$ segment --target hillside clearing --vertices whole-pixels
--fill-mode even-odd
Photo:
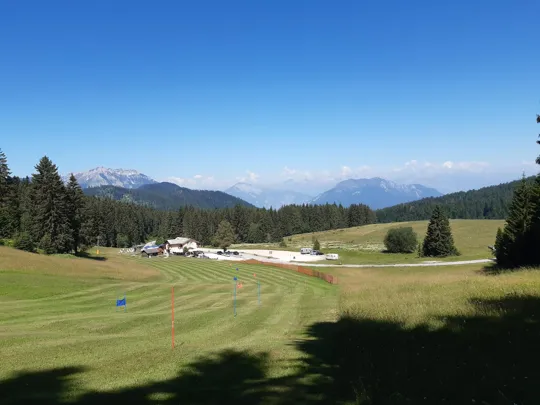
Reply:
[[[44,267],[17,271],[16,264],[37,259],[34,254],[2,250],[0,273],[2,312],[0,316],[0,390],[3,404],[172,404],[351,404],[466,403],[511,404],[536,404],[540,399],[536,350],[540,329],[536,316],[540,307],[540,271],[530,270],[492,276],[477,265],[443,267],[364,269],[332,268],[317,269],[340,277],[340,286],[274,267],[175,257],[150,259],[122,256],[112,249],[105,249],[102,260],[38,256]],[[170,286],[175,285],[175,311],[176,349],[171,349]],[[233,277],[238,275],[243,286],[237,290],[237,318],[233,317]],[[127,292],[127,312],[116,308],[113,303]],[[262,304],[259,308],[255,279],[261,282]],[[124,279],[110,277],[113,264]],[[71,263],[81,263],[81,274]]]
[[[237,249],[298,250],[303,247],[312,247],[314,238],[318,239],[323,253],[338,253],[343,264],[384,264],[407,263],[418,263],[435,260],[440,261],[456,261],[486,259],[492,258],[492,253],[487,247],[494,244],[497,228],[504,226],[504,221],[498,220],[450,220],[452,231],[456,246],[461,253],[459,257],[435,258],[419,258],[416,253],[404,254],[383,253],[384,249],[384,237],[389,229],[399,227],[412,227],[417,234],[420,241],[424,238],[427,229],[428,221],[418,221],[395,223],[363,225],[365,226],[296,235],[284,239],[288,247],[279,247],[278,243],[266,244],[249,244],[235,245],[230,249]]]
[[[7,402],[3,399],[1,405],[25,402],[37,397],[56,398],[58,384],[51,381],[64,375],[78,382],[61,393],[64,399],[103,403],[116,398],[115,403],[132,403],[120,391],[144,387],[157,392],[163,382],[183,381],[183,395],[205,389],[211,391],[236,390],[224,375],[217,380],[207,377],[191,380],[187,377],[189,367],[204,368],[216,361],[214,373],[230,373],[237,368],[238,384],[245,384],[244,367],[252,367],[254,373],[262,373],[269,378],[288,378],[302,363],[304,356],[293,343],[302,339],[306,326],[319,320],[335,320],[337,316],[337,288],[316,278],[306,277],[298,273],[267,266],[235,264],[187,258],[147,259],[121,257],[112,249],[106,249],[102,260],[58,258],[35,255],[3,247],[0,268],[0,304],[3,310],[0,316],[0,382],[0,392],[10,391]],[[175,290],[175,313],[176,349],[171,350],[171,285]],[[33,392],[18,390],[8,382],[13,379],[34,381]],[[237,317],[233,313],[233,276],[239,277],[242,287],[237,289]],[[127,311],[115,308],[115,300],[121,297],[127,293]],[[257,281],[261,282],[261,306],[258,305]],[[114,270],[122,275],[122,279],[114,278]],[[144,279],[157,272],[160,276]]]

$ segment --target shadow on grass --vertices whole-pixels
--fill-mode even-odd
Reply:
[[[474,299],[470,302],[476,307],[478,315],[471,317],[454,317],[443,319],[444,326],[435,330],[425,325],[408,329],[398,324],[354,317],[345,317],[336,323],[320,323],[312,326],[309,333],[314,339],[299,343],[300,348],[310,355],[307,370],[332,371],[327,380],[333,382],[324,388],[327,397],[333,397],[337,400],[354,400],[362,404],[394,405],[399,404],[485,404],[489,405],[540,404],[540,371],[538,367],[540,352],[537,348],[540,337],[540,298],[528,296],[510,296],[499,300]]]
[[[307,404],[351,404],[374,405],[434,404],[524,405],[540,403],[539,343],[540,339],[540,297],[514,295],[497,300],[471,299],[477,315],[468,317],[450,317],[442,319],[443,327],[434,329],[426,325],[406,328],[401,324],[347,315],[337,322],[315,323],[308,328],[306,339],[292,343],[302,352],[299,367],[290,376],[275,378],[268,376],[269,358],[267,353],[248,354],[236,351],[223,351],[214,356],[199,359],[172,379],[110,392],[86,392],[69,402],[78,405],[101,404],[190,404],[194,405],[225,404]],[[74,368],[23,374],[0,383],[0,401],[3,405],[20,404],[59,404],[68,403],[64,396],[72,389],[69,376],[83,370]]]
[[[82,258],[99,261],[106,261],[107,259],[106,257],[102,256],[93,255],[87,252],[79,252],[74,256],[81,258]]]
[[[0,402],[2,405],[13,404],[44,405],[52,405],[64,403],[63,396],[71,390],[71,379],[76,375],[85,371],[83,368],[75,367],[67,367],[48,370],[23,373],[19,373],[10,379],[4,381],[0,381]]]
[[[482,269],[478,271],[486,275],[500,275],[500,274],[516,272],[520,271],[527,270],[527,268],[506,268],[500,267],[495,261],[493,262],[488,264],[482,267]]]

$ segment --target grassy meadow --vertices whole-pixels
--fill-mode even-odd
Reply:
[[[0,389],[2,405],[21,403],[60,403],[67,401],[82,403],[144,403],[146,396],[167,399],[182,397],[189,403],[201,403],[203,394],[220,401],[208,403],[229,403],[223,393],[230,389],[232,395],[240,389],[244,390],[251,379],[270,378],[283,382],[302,367],[304,354],[295,346],[295,341],[302,339],[307,326],[322,319],[335,320],[337,316],[337,287],[318,279],[273,267],[237,264],[176,257],[148,259],[121,257],[115,249],[106,249],[104,256],[91,258],[47,257],[0,246],[0,359]],[[171,286],[175,289],[175,350],[171,348]],[[237,317],[233,310],[233,276],[239,277],[242,287],[237,290]],[[122,297],[125,291],[127,295],[127,311],[115,308],[115,300]],[[258,305],[257,280],[261,283],[261,306]],[[276,384],[277,393],[287,391],[286,384]],[[249,403],[262,403],[255,392]]]
[[[300,250],[301,247],[313,247],[312,238],[318,238],[323,253],[339,253],[342,264],[394,264],[418,263],[434,260],[429,258],[419,258],[416,253],[402,254],[385,253],[384,238],[389,229],[397,227],[412,227],[417,234],[420,241],[422,241],[427,230],[428,221],[413,221],[408,222],[381,224],[374,224],[357,227],[296,235],[285,238],[287,248],[280,248],[277,243],[265,244],[250,244],[234,245],[234,249]],[[493,257],[487,246],[494,245],[497,228],[505,225],[503,220],[450,220],[451,227],[456,246],[460,252],[461,256],[438,259],[436,261],[444,261],[488,259]]]
[[[99,258],[47,257],[0,247],[0,400],[1,404],[208,404],[448,404],[519,405],[540,403],[540,394],[537,347],[540,336],[540,272],[532,269],[503,274],[475,265],[410,268],[317,268],[340,278],[337,286],[281,268],[173,257],[145,259],[120,255],[116,249],[106,249]],[[175,286],[175,350],[171,349],[170,286]],[[237,318],[233,317],[233,276],[238,275],[244,287],[238,289]],[[115,298],[127,293],[127,312],[115,309]],[[259,308],[254,273],[261,284],[262,303]]]

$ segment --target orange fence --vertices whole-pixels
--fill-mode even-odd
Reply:
[[[295,271],[312,277],[316,277],[325,281],[331,284],[338,284],[338,280],[337,276],[335,276],[304,267],[292,264],[286,264],[270,262],[263,262],[252,259],[243,261],[243,263],[252,264],[256,264],[272,266],[276,267]]]

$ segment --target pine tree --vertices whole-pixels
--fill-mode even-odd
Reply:
[[[223,220],[219,225],[216,234],[214,235],[213,242],[214,246],[217,246],[225,250],[232,244],[235,242],[235,236],[233,228],[231,224],[227,220]]]
[[[523,177],[520,186],[515,190],[513,198],[509,208],[509,213],[503,231],[497,233],[496,246],[495,245],[497,262],[500,267],[507,268],[518,267],[527,264],[532,264],[533,261],[531,257],[532,252],[530,248],[531,229],[533,224],[533,215],[535,208],[533,196],[533,190]]]
[[[32,236],[34,241],[40,242],[47,235],[44,242],[48,244],[48,238],[52,246],[52,251],[60,253],[69,252],[73,245],[72,237],[66,212],[66,191],[63,183],[56,166],[47,156],[43,157],[35,168],[36,172],[32,177],[31,199],[32,201]]]
[[[531,207],[532,211],[531,220],[531,225],[526,237],[525,245],[526,252],[524,252],[527,259],[527,264],[536,266],[540,265],[540,248],[539,250],[540,242],[540,173],[538,173],[535,178],[534,182],[531,186]],[[536,163],[540,165],[540,154],[536,159]],[[536,119],[537,123],[540,123],[540,115],[537,115]],[[540,146],[540,139],[535,142]]]
[[[8,165],[6,156],[0,148],[0,238],[5,237],[9,237],[11,233],[9,225],[10,221],[9,202],[8,204],[9,187],[10,171]]]
[[[0,198],[6,195],[8,180],[11,174],[8,165],[6,156],[2,150],[0,148]]]
[[[437,204],[435,207],[430,220],[425,238],[423,242],[423,256],[432,257],[442,257],[456,255],[458,254],[457,249],[455,248],[449,220],[440,207]]]
[[[81,233],[81,229],[84,218],[83,214],[84,206],[84,195],[82,190],[73,174],[71,174],[66,189],[66,214],[68,221],[72,242],[72,250],[77,254],[79,246],[82,244]]]
[[[249,230],[249,215],[246,207],[242,206],[238,204],[234,207],[233,212],[232,225],[239,242],[246,242]]]

